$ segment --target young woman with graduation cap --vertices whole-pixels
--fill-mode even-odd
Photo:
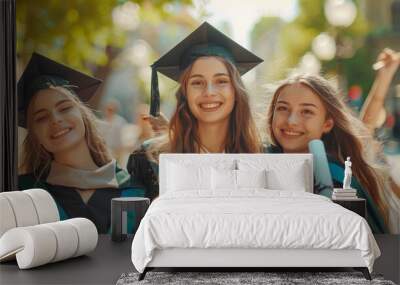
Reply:
[[[249,106],[249,98],[240,76],[263,61],[242,47],[206,22],[152,65],[151,107],[150,114],[156,118],[159,114],[160,95],[159,97],[157,71],[178,82],[180,86],[176,94],[177,103],[175,112],[172,116],[167,133],[143,144],[142,148],[131,155],[127,167],[132,176],[143,183],[153,198],[158,195],[158,168],[157,163],[159,153],[256,153],[261,151],[261,145]]]
[[[74,70],[35,53],[32,57],[18,84],[18,96],[19,126],[27,128],[27,136],[24,142],[24,154],[21,168],[27,173],[19,176],[19,189],[42,188],[48,191],[56,201],[61,219],[77,217],[84,217],[93,221],[101,234],[110,231],[110,200],[115,197],[134,196],[144,196],[143,188],[133,185],[129,174],[118,166],[110,154],[103,140],[96,129],[96,119],[93,113],[85,104],[95,92],[101,81]],[[128,228],[132,232],[134,218],[130,212],[128,219]]]
[[[280,83],[273,95],[267,113],[267,131],[272,142],[267,151],[273,153],[304,153],[311,152],[325,157],[327,163],[325,171],[332,177],[332,187],[343,188],[346,157],[351,157],[353,174],[350,186],[355,189],[358,197],[366,199],[366,218],[373,233],[398,233],[400,222],[399,199],[388,185],[389,177],[386,164],[382,161],[383,155],[381,145],[358,117],[353,114],[336,88],[326,79],[317,75],[300,74],[289,78]],[[315,180],[314,192],[331,198],[333,189],[323,187]],[[314,140],[319,140],[326,150],[316,149],[315,145],[309,144]],[[314,173],[321,172],[321,169],[314,169]]]

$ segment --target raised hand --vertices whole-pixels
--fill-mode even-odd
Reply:
[[[373,65],[373,69],[378,70],[379,73],[388,75],[389,76],[393,76],[396,72],[400,64],[400,52],[395,52],[394,50],[387,48],[386,48],[378,55],[377,62]]]
[[[166,116],[162,113],[160,112],[159,116],[155,117],[151,115],[142,115],[142,119],[149,122],[152,127],[153,130],[157,135],[164,132],[168,130],[169,122],[169,121]]]

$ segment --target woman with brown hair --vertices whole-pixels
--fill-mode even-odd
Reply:
[[[42,188],[48,191],[53,197],[57,204],[61,220],[76,217],[85,217],[94,222],[99,232],[104,233],[108,232],[110,228],[111,199],[116,197],[131,196],[144,196],[143,188],[133,185],[129,174],[118,166],[110,154],[96,127],[96,118],[90,109],[83,103],[91,97],[101,82],[97,80],[67,67],[38,54],[33,54],[32,58],[18,83],[19,113],[19,125],[27,129],[27,134],[24,144],[24,155],[22,161],[21,170],[24,174],[18,177],[19,189]],[[131,212],[128,216],[128,230],[132,233],[134,217]]]
[[[281,83],[275,92],[268,110],[267,121],[267,129],[272,143],[269,152],[297,153],[308,152],[308,144],[311,140],[320,139],[324,143],[328,158],[330,171],[335,187],[342,187],[344,168],[343,164],[347,156],[351,157],[354,178],[351,186],[357,189],[357,196],[367,199],[367,220],[372,229],[376,233],[398,232],[399,210],[394,203],[388,204],[388,196],[392,200],[395,196],[387,185],[388,177],[385,167],[381,162],[382,149],[380,143],[374,139],[370,132],[363,123],[347,106],[337,92],[325,78],[313,75],[300,75],[288,79]],[[323,190],[322,194],[330,197],[331,193]]]
[[[155,198],[158,194],[158,154],[163,153],[256,153],[261,151],[261,145],[250,109],[248,96],[240,76],[259,63],[260,59],[224,35],[207,23],[204,23],[195,31],[153,65],[152,106],[152,115],[158,115],[158,92],[156,72],[159,71],[180,83],[179,89],[176,93],[177,105],[166,133],[144,144],[141,150],[134,152],[131,156],[128,163],[128,171],[137,179],[145,184],[147,189],[151,190]]]

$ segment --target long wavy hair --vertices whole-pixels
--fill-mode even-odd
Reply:
[[[267,122],[267,130],[273,145],[281,147],[276,139],[272,130],[272,124],[275,107],[278,98],[281,92],[286,86],[298,83],[302,84],[309,89],[321,99],[327,111],[327,117],[333,119],[334,125],[331,131],[323,135],[321,139],[325,146],[327,153],[335,159],[343,163],[347,156],[351,156],[353,173],[361,185],[371,196],[376,203],[387,225],[388,217],[388,207],[383,195],[385,184],[387,180],[386,169],[379,161],[381,160],[382,148],[381,144],[375,140],[370,132],[361,121],[346,104],[344,100],[329,82],[329,81],[320,76],[314,75],[298,75],[287,79],[281,83],[274,93],[268,109]]]
[[[30,101],[27,110],[27,135],[23,143],[24,151],[22,162],[20,170],[27,173],[31,173],[39,180],[48,174],[51,163],[54,159],[53,154],[46,150],[40,143],[33,129],[33,120],[32,107],[37,95],[34,95]],[[70,89],[58,86],[50,86],[49,88],[53,89],[67,96],[78,108],[81,114],[85,128],[85,140],[90,152],[91,156],[95,163],[100,167],[110,162],[112,159],[108,149],[96,126],[96,121],[98,120],[89,107],[86,106]]]
[[[194,63],[193,63],[182,72],[179,82],[180,86],[175,95],[177,100],[176,109],[170,121],[168,134],[159,138],[159,143],[150,149],[152,159],[157,160],[159,152],[184,153],[199,153],[201,144],[198,132],[198,122],[190,110],[187,99],[187,87],[191,71]],[[236,67],[230,62],[220,57],[214,56],[226,66],[233,86],[235,99],[235,104],[229,119],[228,133],[225,139],[225,152],[230,153],[254,153],[261,152],[261,142],[250,110],[249,97]]]

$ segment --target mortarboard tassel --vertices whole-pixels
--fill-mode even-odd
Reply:
[[[150,115],[154,116],[155,117],[159,116],[160,108],[160,97],[158,83],[158,77],[157,73],[156,68],[153,64],[152,67],[151,88],[151,94],[150,111]]]

